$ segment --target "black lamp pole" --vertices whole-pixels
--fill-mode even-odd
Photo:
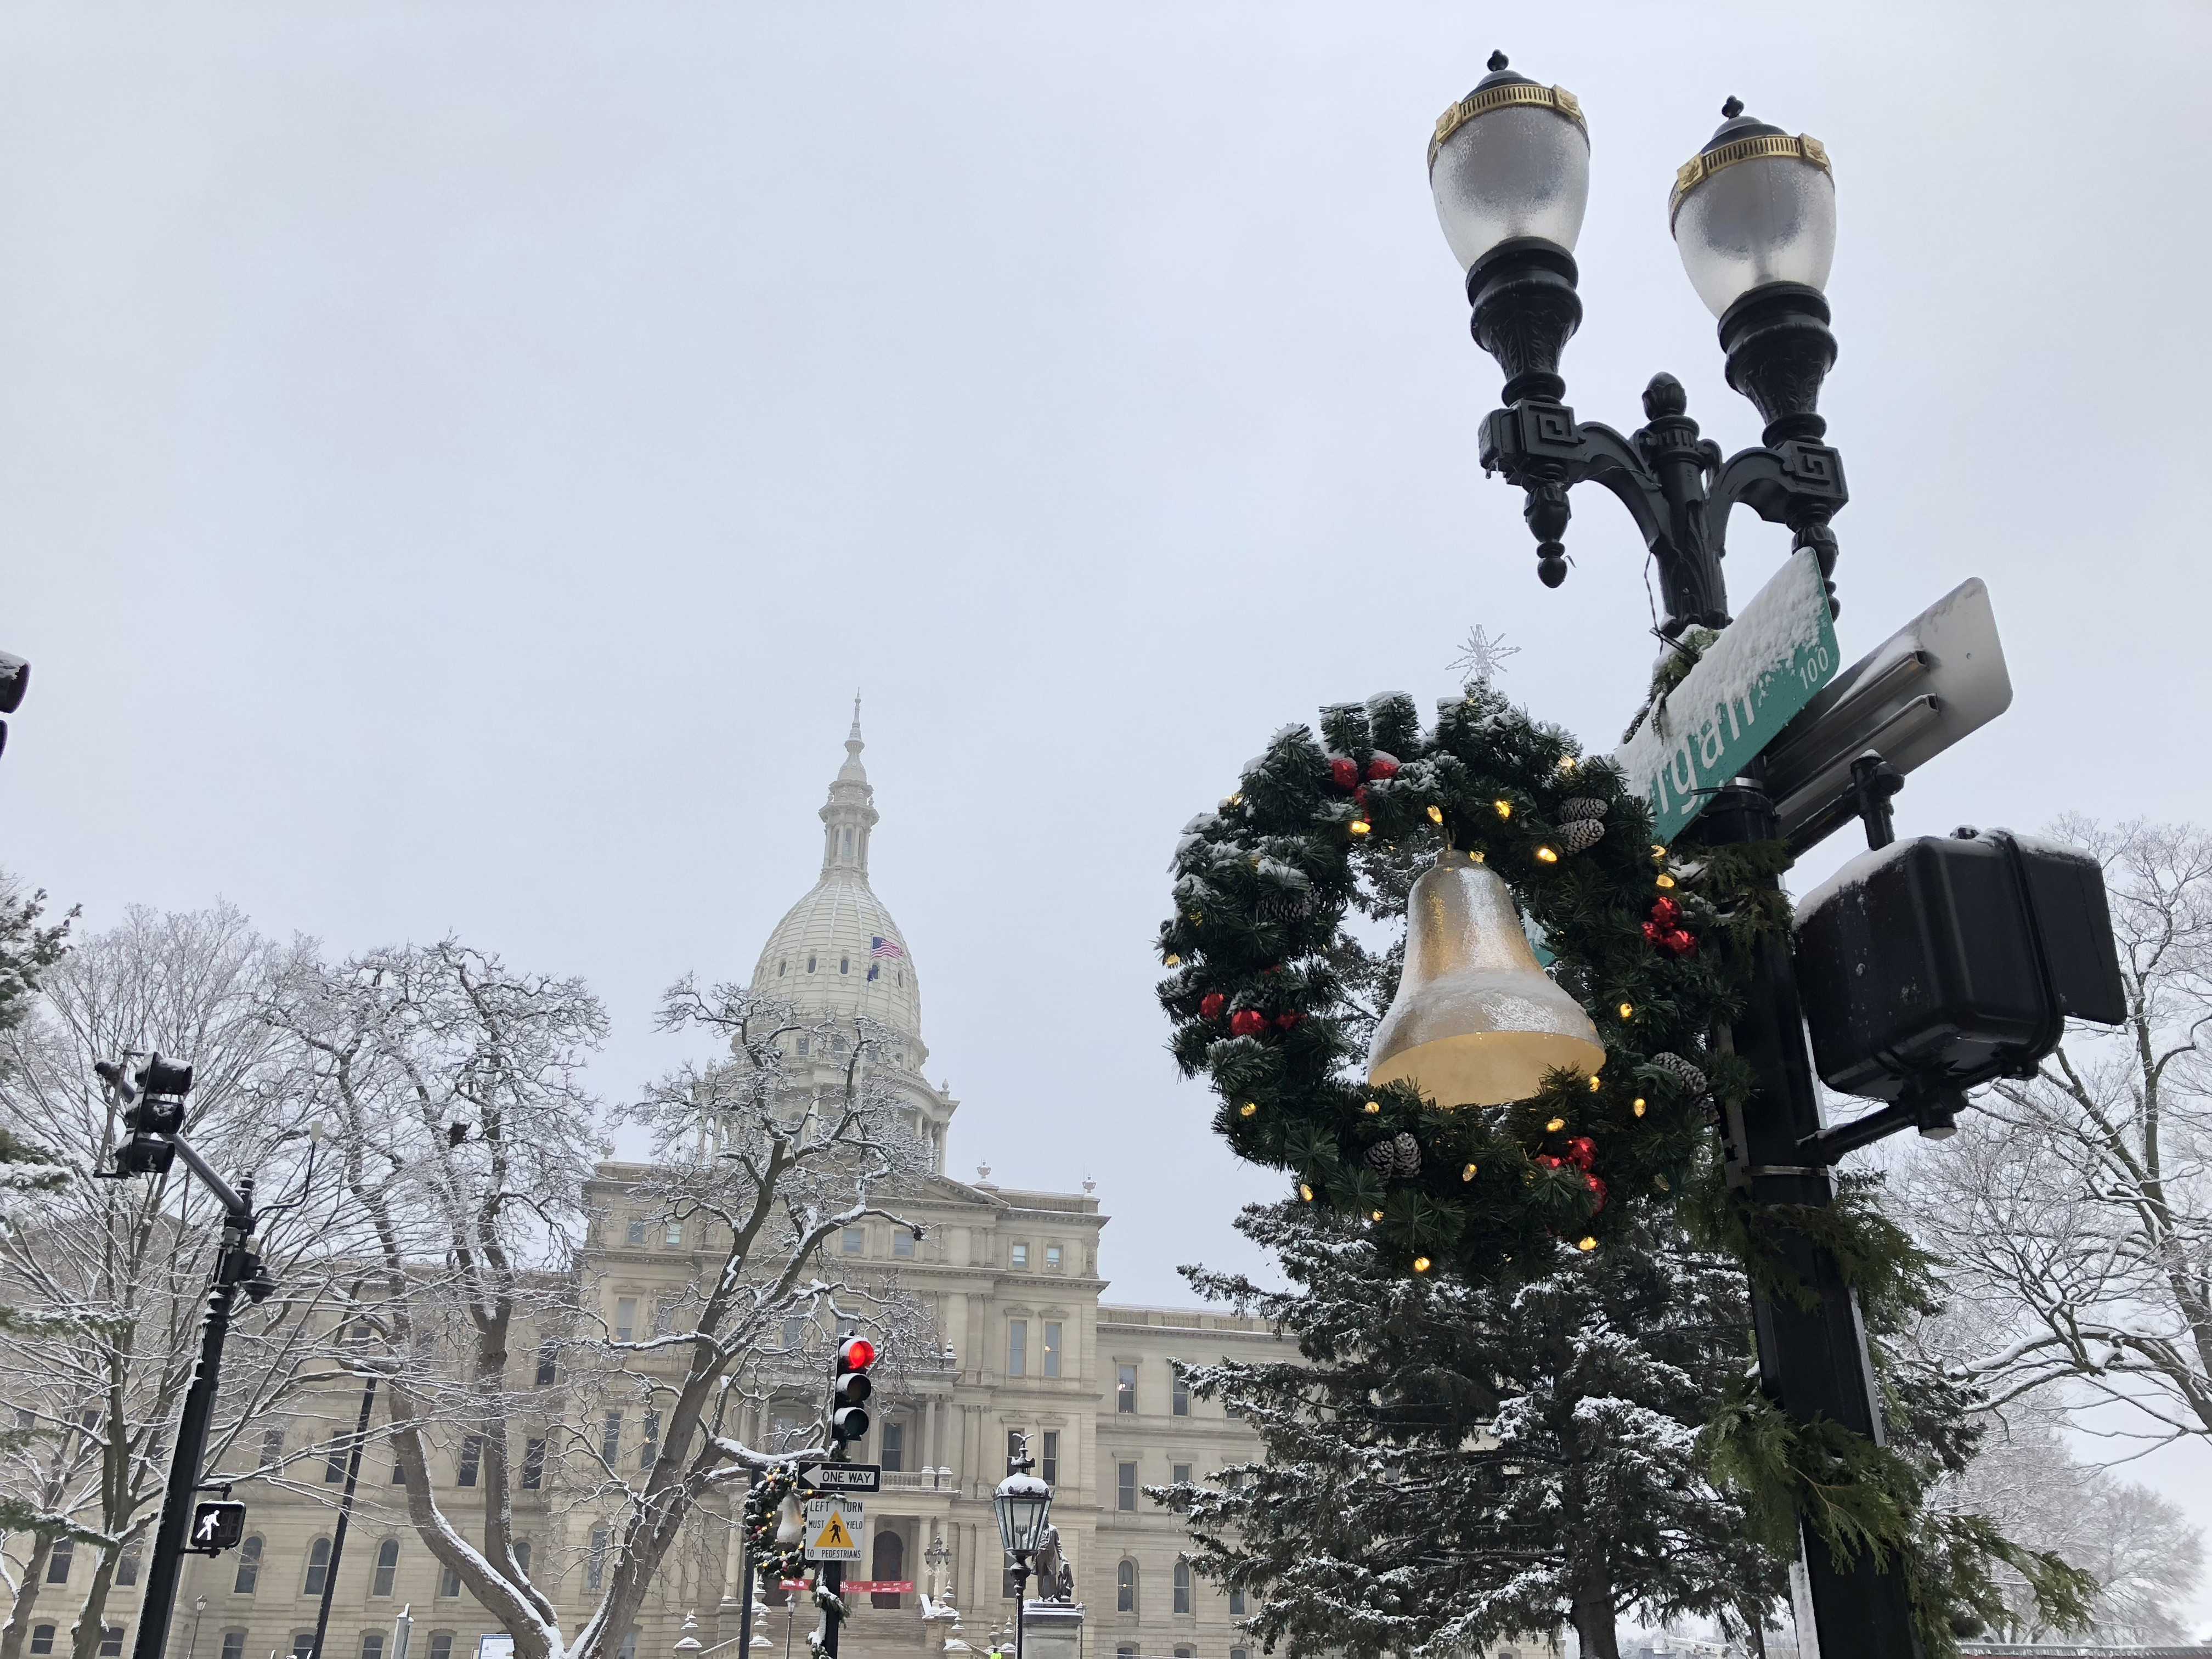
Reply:
[[[1826,300],[1814,283],[1769,277],[1729,298],[1722,258],[1691,242],[1705,222],[1674,225],[1693,283],[1717,312],[1729,384],[1755,404],[1765,422],[1761,444],[1725,459],[1690,417],[1680,383],[1662,373],[1644,391],[1644,425],[1629,436],[1574,417],[1558,365],[1582,315],[1572,252],[1553,236],[1505,234],[1475,249],[1466,274],[1473,335],[1505,371],[1503,404],[1481,426],[1480,462],[1524,490],[1543,583],[1563,581],[1570,490],[1585,481],[1602,484],[1629,509],[1658,568],[1667,638],[1729,622],[1722,565],[1729,515],[1739,503],[1793,531],[1793,548],[1814,551],[1831,600],[1838,545],[1829,521],[1848,500],[1842,468],[1817,410],[1819,389],[1837,353]],[[1431,170],[1448,237],[1462,254],[1515,218],[1573,237],[1579,228],[1589,146],[1572,95],[1509,73],[1502,53],[1491,59],[1491,76],[1439,121]],[[1834,1194],[1826,1167],[1808,1163],[1802,1146],[1820,1123],[1789,943],[1769,939],[1755,953],[1747,1008],[1729,1035],[1759,1080],[1753,1103],[1725,1126],[1730,1176],[1761,1204],[1827,1206]],[[1802,1234],[1786,1235],[1784,1254],[1818,1299],[1811,1310],[1753,1291],[1762,1389],[1797,1423],[1823,1418],[1879,1441],[1883,1431],[1856,1303],[1832,1255]],[[1834,1559],[1811,1528],[1801,1528],[1820,1650],[1830,1659],[1920,1659],[1902,1563],[1879,1569],[1863,1551],[1849,1566]],[[1823,190],[1832,247],[1832,189],[1824,147],[1750,119],[1731,98],[1719,133],[1678,175],[1672,213],[1736,170],[1730,210],[1744,210],[1751,167],[1798,169],[1776,177],[1807,206],[1777,234],[1818,239]],[[1755,764],[1708,804],[1698,834],[1710,845],[1776,840],[1779,825]],[[1759,227],[1754,210],[1740,210],[1725,257],[1740,257]],[[1501,125],[1448,153],[1461,129],[1504,114],[1521,126]],[[1797,261],[1825,281],[1827,254]],[[1540,204],[1534,216],[1515,205],[1514,191]],[[1566,156],[1544,178],[1543,155]]]

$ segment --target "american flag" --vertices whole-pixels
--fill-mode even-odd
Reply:
[[[901,945],[881,936],[874,936],[872,941],[871,959],[877,960],[904,957],[905,952]]]

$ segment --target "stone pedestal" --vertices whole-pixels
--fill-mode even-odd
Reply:
[[[1026,1659],[1080,1659],[1084,1608],[1081,1603],[1031,1601],[1024,1603],[1024,1645]]]

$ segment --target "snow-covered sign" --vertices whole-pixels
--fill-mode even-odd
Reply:
[[[1796,552],[1680,681],[1653,709],[1634,735],[1616,754],[1629,787],[1649,800],[1658,840],[1666,844],[1698,816],[1714,790],[1738,775],[1835,674],[1840,659],[1825,589],[1814,552]]]

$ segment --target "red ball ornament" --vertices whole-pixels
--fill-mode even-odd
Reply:
[[[1278,1030],[1287,1032],[1303,1021],[1305,1017],[1302,1012],[1287,1012],[1275,1016],[1273,1023]]]
[[[1558,1169],[1563,1167],[1564,1160],[1558,1157],[1547,1154],[1540,1155],[1537,1161],[1547,1169]]]
[[[1678,930],[1667,937],[1666,946],[1679,957],[1687,957],[1694,954],[1698,948],[1698,939],[1686,930]]]
[[[1332,780],[1336,787],[1348,792],[1355,788],[1360,781],[1360,772],[1357,763],[1347,757],[1335,757],[1328,761]]]
[[[1210,1021],[1218,1018],[1225,1006],[1225,996],[1218,991],[1206,994],[1200,1002],[1200,1011],[1201,1017]]]
[[[1662,896],[1654,901],[1650,912],[1650,920],[1662,933],[1674,931],[1680,928],[1682,919],[1682,913],[1678,903],[1672,899]]]
[[[1584,1176],[1585,1185],[1595,1199],[1592,1214],[1602,1210],[1607,1201],[1607,1193],[1605,1182],[1594,1174],[1586,1173]]]
[[[1395,775],[1401,769],[1400,762],[1394,757],[1378,750],[1370,758],[1366,767],[1364,775],[1367,781],[1372,781],[1384,780]]]
[[[1247,1009],[1239,1011],[1231,1018],[1231,1029],[1233,1034],[1239,1036],[1257,1036],[1266,1030],[1268,1023],[1266,1016],[1257,1011]]]
[[[1586,1136],[1575,1136],[1566,1141],[1566,1158],[1577,1168],[1588,1171],[1594,1164],[1595,1150],[1594,1140]]]

